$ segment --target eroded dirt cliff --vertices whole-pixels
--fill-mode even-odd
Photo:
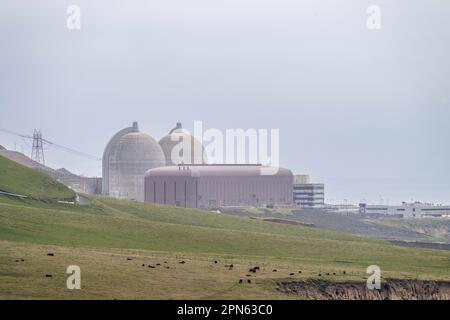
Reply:
[[[278,289],[283,292],[290,295],[295,295],[302,299],[337,300],[450,300],[450,282],[436,281],[408,280],[390,279],[384,279],[380,290],[368,290],[365,282],[332,282],[324,280],[318,280],[283,282],[278,283]]]

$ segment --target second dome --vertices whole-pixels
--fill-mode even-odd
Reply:
[[[206,157],[204,154],[204,150],[203,145],[186,130],[182,128],[182,124],[178,122],[175,127],[165,136],[159,141],[159,143],[164,153],[166,161],[166,166],[169,166],[183,164],[204,164],[207,162]],[[185,157],[185,152],[189,153]]]

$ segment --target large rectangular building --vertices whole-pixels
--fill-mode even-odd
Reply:
[[[249,207],[292,206],[293,199],[292,195],[293,181],[293,176],[290,170],[282,168],[270,168],[259,165],[180,165],[157,168],[149,170],[145,177],[145,201],[150,202],[190,208],[213,208],[231,206],[238,206]]]

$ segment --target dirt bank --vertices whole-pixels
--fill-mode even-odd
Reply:
[[[289,295],[295,295],[302,299],[329,300],[450,300],[450,282],[446,282],[410,280],[387,279],[382,281],[382,286],[380,290],[367,290],[365,282],[343,282],[341,283],[322,280],[296,281],[292,282],[282,282],[278,283],[278,290]]]

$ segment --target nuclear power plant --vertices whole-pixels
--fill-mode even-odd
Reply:
[[[112,137],[104,150],[103,159],[103,176],[102,185],[103,195],[112,197],[129,199],[192,208],[208,208],[224,206],[253,206],[257,207],[276,206],[291,206],[293,202],[293,185],[294,179],[291,170],[277,167],[273,174],[264,174],[264,169],[271,169],[257,164],[207,164],[203,145],[178,123],[171,131],[158,142],[152,137],[139,131],[138,125],[135,121],[132,126],[121,130]]]
[[[31,136],[21,134],[5,129],[0,130],[24,138],[32,139],[33,143],[32,157],[37,153],[36,161],[16,151],[6,150],[0,146],[0,155],[26,166],[48,174],[77,192],[88,194],[191,208],[248,207],[294,207],[310,209],[324,208],[324,184],[310,184],[308,175],[294,176],[289,169],[277,167],[275,168],[255,163],[212,163],[208,163],[205,148],[199,140],[184,129],[180,122],[158,141],[148,134],[141,132],[137,122],[133,122],[131,126],[120,130],[110,138],[104,150],[102,159],[55,143],[42,138],[38,130]],[[102,177],[88,177],[76,175],[64,168],[55,170],[44,165],[44,143],[71,153],[97,161],[102,160]],[[226,143],[227,146],[236,144],[238,152],[245,152],[245,137],[239,141],[235,135],[232,143]],[[218,152],[209,150],[211,158]]]

